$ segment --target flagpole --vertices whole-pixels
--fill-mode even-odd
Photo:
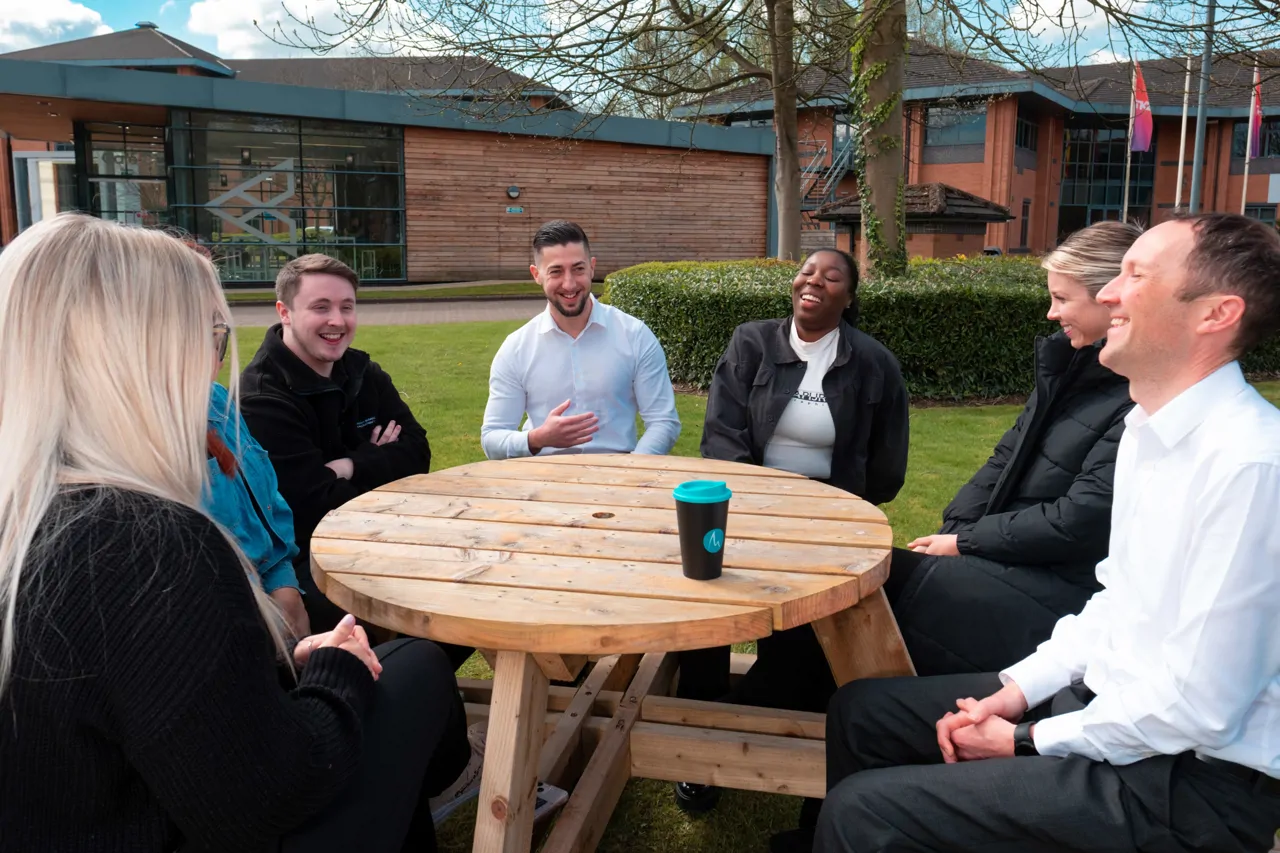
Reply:
[[[1259,72],[1256,63],[1251,91],[1250,106],[1246,137],[1246,150],[1243,177],[1243,181],[1240,214],[1244,215],[1246,210],[1249,182],[1250,166],[1254,135],[1254,124],[1257,107],[1257,99],[1259,80]]]
[[[1131,160],[1136,100],[1136,65],[1131,61],[1131,100],[1129,108],[1129,121],[1126,142],[1126,150],[1122,214],[1121,221],[1128,222],[1127,212],[1129,204],[1129,193]]]
[[[1185,152],[1191,84],[1192,55],[1188,53],[1186,64],[1186,71],[1184,85],[1184,96],[1181,120],[1181,130],[1178,160],[1175,202],[1175,210],[1180,210],[1182,205]]]

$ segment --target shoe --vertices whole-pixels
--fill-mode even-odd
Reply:
[[[471,755],[467,765],[457,779],[438,795],[430,799],[428,803],[432,816],[433,823],[438,824],[444,820],[457,808],[478,795],[482,775],[487,734],[487,722],[478,722],[467,728],[467,735],[471,748]]]
[[[796,829],[788,830],[774,834],[769,841],[769,853],[812,853],[816,831],[811,827],[803,827]]]
[[[708,812],[714,809],[718,803],[721,789],[714,786],[691,783],[679,782],[674,785],[676,803],[679,808],[689,814],[700,814]]]

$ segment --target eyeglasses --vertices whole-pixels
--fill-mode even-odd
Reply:
[[[225,323],[216,323],[213,327],[214,344],[217,352],[217,358],[218,362],[224,361],[226,356],[229,344],[230,326]]]

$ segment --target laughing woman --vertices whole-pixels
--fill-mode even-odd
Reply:
[[[878,505],[893,500],[905,480],[908,445],[908,394],[896,360],[884,346],[856,328],[858,271],[852,256],[829,248],[809,256],[792,283],[792,316],[739,325],[716,368],[709,394],[701,450],[703,458],[741,462],[790,471],[837,487]],[[759,640],[757,662],[727,698],[736,703],[822,712],[836,687],[813,631],[806,625]],[[729,693],[729,651],[728,647],[681,653],[680,697],[719,700]],[[712,791],[682,782],[676,789],[678,803],[693,811],[711,806]]]

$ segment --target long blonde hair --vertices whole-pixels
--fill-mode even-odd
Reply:
[[[208,472],[205,449],[213,352],[213,323],[230,317],[214,265],[175,239],[159,232],[128,227],[77,214],[64,214],[31,227],[0,253],[0,509],[0,692],[8,680],[15,653],[15,616],[20,580],[35,546],[38,529],[59,489],[102,485],[161,497],[199,510]],[[227,537],[248,574],[254,597],[278,650],[284,651],[281,617],[238,547]],[[231,357],[233,375],[238,365],[233,335]]]

